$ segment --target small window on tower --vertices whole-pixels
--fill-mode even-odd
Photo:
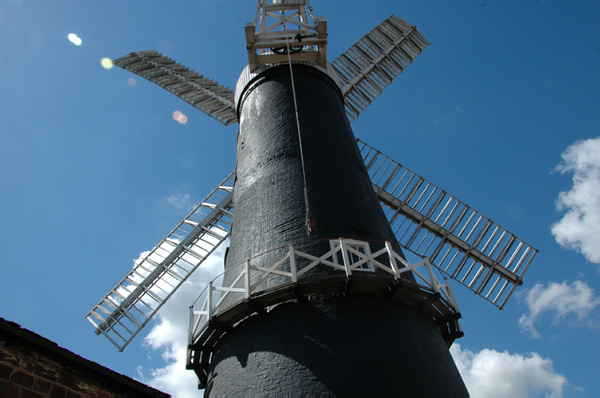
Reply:
[[[371,255],[369,243],[355,240],[345,239],[344,242],[349,262],[351,266],[357,263],[365,260],[365,258]],[[374,267],[373,263],[369,261],[365,261],[357,267],[352,269],[354,271],[361,271],[374,272]],[[333,262],[340,265],[344,264],[342,252],[340,251],[333,256]],[[340,244],[340,240],[330,240],[331,249],[339,248]]]

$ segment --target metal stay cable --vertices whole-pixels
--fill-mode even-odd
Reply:
[[[291,56],[291,51],[287,34],[286,37],[286,47],[288,58],[288,63],[290,72],[293,100],[295,115],[301,162],[303,177],[303,187],[305,207],[305,219],[307,228],[309,233],[313,231],[314,225],[310,213],[310,207],[308,198],[306,172],[301,132],[295,85]],[[282,2],[282,16],[285,18],[284,2]],[[286,32],[286,25],[284,20],[282,26],[283,31]]]

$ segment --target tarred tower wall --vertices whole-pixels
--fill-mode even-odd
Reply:
[[[319,256],[330,250],[329,240],[341,237],[369,241],[372,252],[396,240],[374,193],[345,113],[341,92],[329,75],[309,66],[295,64],[293,68],[297,113],[293,101],[294,96],[288,65],[269,68],[250,81],[241,93],[238,106],[240,127],[238,145],[232,233],[226,264],[226,284],[236,277],[235,266],[249,259],[267,267],[277,261],[288,244],[298,245],[303,252]],[[406,304],[377,296],[328,294],[311,296],[299,301],[282,304],[262,315],[250,317],[239,324],[218,343],[213,354],[206,393],[211,396],[251,394],[315,394],[344,395],[469,396],[440,332],[430,317]],[[339,271],[328,268],[317,268],[308,276],[316,281]],[[272,287],[281,282],[276,276],[268,280]],[[395,252],[402,253],[396,243]],[[299,135],[296,113],[299,119]]]

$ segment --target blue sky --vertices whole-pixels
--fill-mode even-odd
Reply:
[[[247,62],[243,28],[254,16],[255,1],[112,1],[96,2],[3,0],[0,6],[0,204],[3,210],[0,216],[0,316],[16,322],[89,359],[184,398],[194,388],[193,373],[180,368],[181,322],[194,295],[194,289],[223,263],[218,256],[164,310],[159,319],[121,354],[104,338],[96,336],[84,316],[129,270],[135,258],[156,244],[234,168],[236,126],[225,127],[165,91],[119,68],[103,69],[99,60],[149,48],[156,50],[231,88]],[[598,378],[600,286],[600,35],[599,1],[400,1],[312,1],[316,14],[328,17],[330,61],[392,13],[416,26],[432,44],[353,124],[355,134],[513,232],[540,250],[520,289],[502,312],[455,283],[466,336],[456,342],[453,353],[473,396],[511,396],[594,397],[600,395]],[[186,124],[177,123],[171,115],[178,109],[189,118]],[[78,47],[67,40],[68,33],[76,33],[83,42]]]

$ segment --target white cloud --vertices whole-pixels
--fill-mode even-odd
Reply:
[[[192,202],[191,202],[189,194],[174,194],[169,196],[166,200],[169,205],[177,209],[191,209],[193,206]]]
[[[209,281],[213,279],[223,271],[224,251],[229,244],[225,243],[218,248],[190,277],[168,301],[157,314],[158,321],[153,327],[144,341],[150,350],[160,353],[165,363],[165,367],[149,370],[139,367],[139,373],[145,383],[170,394],[175,398],[188,398],[201,396],[201,391],[197,389],[198,380],[194,372],[186,369],[187,336],[188,322],[188,308],[201,292]],[[149,376],[145,375],[149,372]]]
[[[600,137],[576,142],[567,148],[562,155],[562,161],[555,169],[563,174],[573,172],[573,187],[568,191],[560,193],[557,202],[557,209],[567,212],[560,221],[552,225],[551,230],[556,240],[561,246],[575,250],[581,253],[591,262],[600,264],[600,207]]]
[[[460,372],[472,398],[502,398],[506,397],[517,398],[525,398],[533,396],[542,396],[550,398],[559,398],[563,396],[563,389],[568,383],[564,376],[554,371],[551,360],[543,358],[537,353],[532,353],[525,355],[500,352],[489,349],[484,349],[476,353],[467,349],[462,349],[459,344],[454,344],[450,350]]]
[[[600,304],[600,299],[595,297],[593,289],[588,286],[584,281],[575,281],[570,285],[565,281],[561,283],[551,282],[546,286],[542,284],[537,284],[531,289],[527,293],[524,300],[528,308],[528,314],[524,314],[519,320],[519,325],[528,332],[535,338],[539,337],[539,333],[535,327],[536,320],[545,312],[554,312],[553,319],[555,322],[570,315],[575,316],[580,321],[588,316],[593,309]]]

